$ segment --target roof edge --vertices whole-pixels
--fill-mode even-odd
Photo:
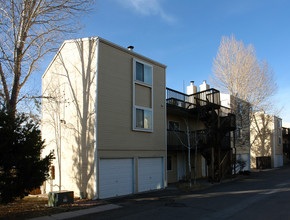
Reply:
[[[114,43],[97,36],[96,37],[92,37],[80,38],[65,40],[61,45],[51,61],[45,71],[42,76],[43,79],[55,60],[66,43],[71,43],[77,41],[84,41],[93,40],[98,40],[104,43],[120,50],[122,50],[122,51],[137,57],[155,64],[166,69],[167,67],[167,66],[154,60],[142,55],[131,50],[131,51],[126,48],[123,47]]]

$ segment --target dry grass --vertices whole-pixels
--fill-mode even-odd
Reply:
[[[47,197],[27,196],[22,199],[18,199],[12,203],[5,205],[0,205],[0,219],[19,220],[43,216],[48,216],[59,213],[78,210],[88,208],[99,205],[104,204],[104,201],[81,200],[75,197],[75,204],[70,204],[62,205],[58,207],[48,207],[48,201]]]

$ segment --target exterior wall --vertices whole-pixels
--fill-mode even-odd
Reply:
[[[47,181],[45,185],[45,191],[56,191],[60,189],[59,185],[61,180],[61,190],[73,190],[76,196],[81,194],[90,198],[94,198],[96,185],[95,166],[95,108],[96,74],[95,76],[97,61],[96,46],[96,40],[76,40],[65,42],[44,74],[42,81],[43,96],[49,98],[43,98],[42,103],[42,134],[47,146],[47,150],[54,150],[56,158],[53,163],[55,167],[55,180]],[[61,178],[58,177],[61,172]]]
[[[277,117],[265,114],[263,112],[259,112],[253,116],[253,120],[251,126],[251,137],[252,141],[251,152],[251,167],[256,169],[256,157],[269,156],[271,157],[271,167],[279,167],[283,165],[283,153],[282,134],[282,130],[281,119],[277,118]]]
[[[251,125],[250,118],[250,105],[249,103],[229,94],[221,94],[221,105],[227,107],[231,109],[233,114],[235,114],[236,118],[236,128],[235,137],[236,159],[240,159],[244,160],[246,162],[246,166],[243,170],[249,170],[250,168],[250,123]],[[232,139],[233,137],[233,133],[232,135]]]
[[[187,147],[183,146],[179,139],[175,137],[176,141],[176,144],[180,146],[178,150],[173,151],[169,149],[168,152],[168,156],[170,156],[172,160],[172,170],[167,171],[168,179],[168,183],[175,183],[182,180],[185,180],[185,177],[189,175],[188,160],[188,151]],[[178,122],[180,131],[185,132],[187,131],[187,124],[191,132],[195,130],[200,130],[205,129],[204,124],[200,121],[199,121],[194,118],[187,118],[182,112],[178,114],[170,112],[167,112],[167,126],[169,130],[169,121]],[[202,157],[199,153],[197,156],[197,161],[196,178],[204,177],[207,172],[206,165],[203,166]],[[191,146],[191,167],[192,171],[191,175],[194,179],[194,167],[195,165],[194,146]],[[184,136],[180,136],[180,138],[184,144],[187,144],[187,138]],[[178,131],[176,131],[176,135],[180,135]]]
[[[73,190],[76,196],[82,195],[91,198],[99,198],[100,171],[99,167],[100,159],[112,159],[129,158],[133,159],[134,169],[134,192],[138,192],[138,164],[141,158],[162,158],[163,182],[162,187],[166,186],[167,180],[166,175],[166,143],[165,84],[165,66],[99,38],[90,38],[77,40],[65,41],[43,76],[43,95],[48,99],[43,99],[42,120],[42,133],[47,145],[46,151],[54,150],[56,157],[54,161],[55,171],[55,179],[47,181],[44,185],[45,192],[60,190]],[[133,130],[133,62],[134,57],[153,66],[153,88],[141,87],[135,90],[137,104],[152,108],[153,116],[153,132]]]
[[[97,112],[98,116],[97,123],[97,155],[98,163],[101,158],[134,158],[135,170],[135,191],[138,192],[138,158],[147,157],[160,157],[164,158],[164,178],[166,184],[166,143],[165,145],[166,135],[165,94],[165,66],[160,65],[148,59],[139,56],[133,52],[121,49],[105,41],[100,41],[99,49],[98,72],[98,107]],[[153,132],[135,131],[133,129],[133,87],[133,59],[136,58],[153,66]],[[149,95],[145,88],[139,88],[137,93],[146,94],[137,102],[148,104]]]
[[[275,116],[273,118],[274,122],[273,133],[273,144],[274,144],[273,148],[274,162],[274,167],[282,167],[283,165],[283,150],[282,133],[282,120],[279,118]]]
[[[282,140],[283,146],[283,162],[284,164],[288,164],[289,163],[290,153],[290,124],[288,125],[286,125],[288,124],[283,122],[282,135],[283,142]]]
[[[251,139],[252,143],[251,148],[251,168],[256,168],[256,159],[257,157],[266,156],[270,156],[272,159],[273,131],[273,118],[269,115],[267,115],[263,113],[255,113],[253,117],[253,121],[251,125]]]
[[[171,170],[167,170],[168,182],[169,183],[175,183],[179,181],[184,181],[189,174],[188,163],[188,155],[187,151],[171,151],[169,152],[168,153],[168,157],[171,157],[172,164],[171,165]],[[203,163],[201,154],[197,154],[197,159],[196,178],[203,178],[207,176],[207,167],[206,163]],[[194,178],[195,166],[195,158],[194,154],[191,154],[191,176],[192,180]]]
[[[171,159],[171,170],[168,170],[167,168],[167,175],[168,183],[173,183],[178,182],[178,159],[177,152],[168,152],[167,157],[170,157]]]

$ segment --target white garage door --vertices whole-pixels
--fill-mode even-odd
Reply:
[[[134,190],[133,184],[134,180],[133,167],[133,159],[100,159],[99,174],[99,198],[106,198],[124,195],[132,194]]]
[[[163,180],[163,158],[140,158],[138,161],[138,190],[139,192],[146,191],[163,188],[164,185]]]

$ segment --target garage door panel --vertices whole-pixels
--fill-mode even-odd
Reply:
[[[99,179],[99,192],[100,190],[99,197],[102,198],[107,198],[117,196],[125,195],[134,193],[133,192],[133,159],[100,159],[100,163],[99,172],[100,172]]]
[[[152,190],[159,189],[163,188],[163,162],[163,158],[140,158],[138,161],[138,190],[139,192]]]

